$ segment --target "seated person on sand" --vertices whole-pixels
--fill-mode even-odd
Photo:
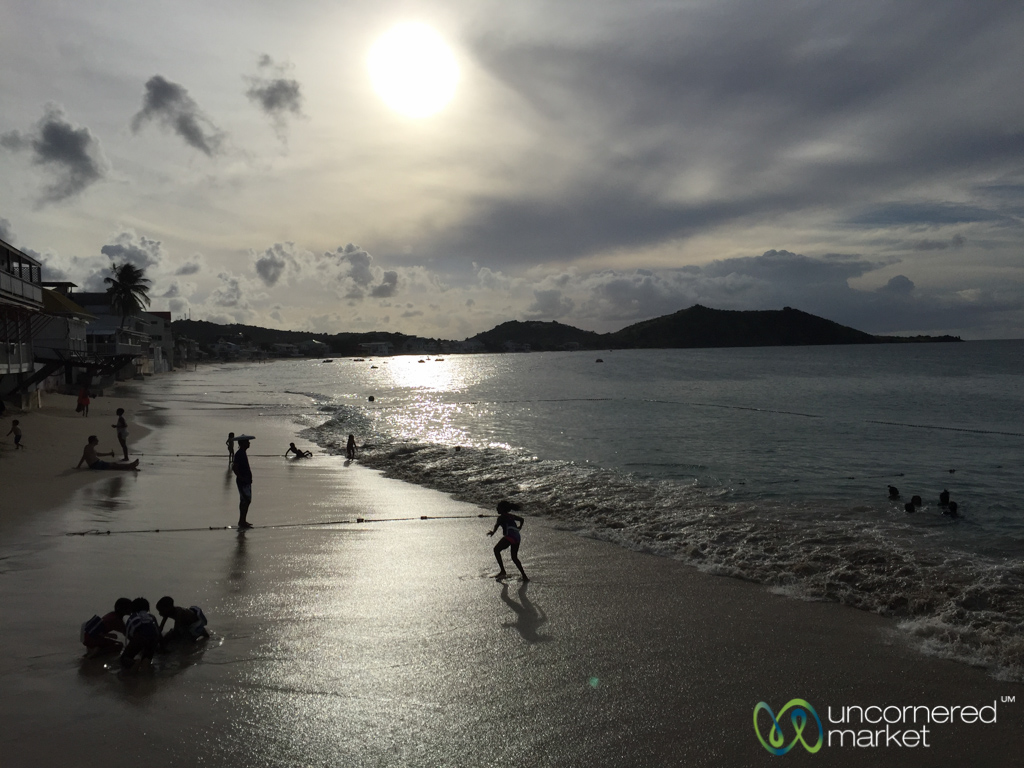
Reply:
[[[121,651],[123,644],[117,637],[116,633],[125,634],[126,630],[123,617],[131,613],[132,601],[126,598],[120,598],[115,601],[114,610],[101,617],[96,614],[82,625],[80,639],[84,646],[88,649],[87,656],[93,656],[106,651]]]
[[[91,469],[96,470],[127,470],[125,471],[137,470],[139,462],[138,459],[130,463],[110,463],[100,460],[96,448],[98,441],[98,437],[94,435],[88,437],[88,443],[83,450],[83,454],[75,469],[80,468],[83,462]],[[112,457],[116,454],[112,451],[101,455],[108,455]]]
[[[285,454],[285,458],[289,457],[292,452],[294,452],[296,458],[308,458],[314,455],[308,450],[304,451],[297,448],[294,443],[290,443],[289,448]]]
[[[164,596],[156,604],[156,609],[162,618],[159,628],[161,632],[168,619],[174,620],[174,627],[161,637],[164,644],[173,639],[184,639],[197,641],[201,638],[209,638],[209,634],[205,628],[207,620],[201,608],[194,605],[188,608],[176,606],[171,596]]]

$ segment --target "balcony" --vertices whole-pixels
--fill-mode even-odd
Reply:
[[[18,300],[31,304],[42,306],[42,290],[39,285],[4,272],[0,271],[0,293],[6,298]]]

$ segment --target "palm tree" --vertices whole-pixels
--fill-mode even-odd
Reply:
[[[148,307],[151,303],[148,294],[150,280],[145,277],[144,270],[128,262],[119,265],[112,265],[111,270],[114,277],[105,277],[104,282],[110,285],[107,291],[112,309],[121,313],[121,327],[124,327],[127,317],[142,311],[143,307]]]

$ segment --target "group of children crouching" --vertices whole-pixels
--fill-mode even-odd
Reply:
[[[165,595],[156,604],[156,609],[162,619],[158,625],[155,617],[149,612],[150,604],[145,598],[119,598],[115,603],[114,610],[101,617],[96,615],[83,624],[81,630],[81,641],[89,650],[90,655],[105,652],[120,651],[120,664],[123,669],[131,668],[137,656],[144,660],[151,659],[157,650],[165,648],[169,642],[176,639],[194,641],[210,637],[205,628],[207,620],[201,608],[194,606],[187,608],[176,606],[172,598]],[[174,621],[173,627],[164,635],[163,630],[168,618]],[[118,638],[117,632],[124,636],[123,642]]]

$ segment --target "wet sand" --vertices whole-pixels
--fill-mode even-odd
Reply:
[[[4,498],[0,519],[0,537],[35,516],[57,507],[69,499],[76,490],[96,480],[100,472],[76,467],[89,436],[95,434],[100,440],[97,448],[100,454],[115,450],[115,462],[123,456],[112,424],[116,423],[116,408],[125,408],[129,424],[129,442],[130,458],[135,446],[150,430],[137,421],[143,406],[137,396],[141,388],[131,384],[118,384],[107,395],[92,399],[87,418],[76,412],[77,396],[44,393],[42,408],[25,411],[10,408],[0,422],[0,491]],[[24,450],[15,451],[12,437],[3,437],[10,430],[12,419],[19,419],[23,432]]]
[[[196,406],[148,411],[142,473],[112,473],[79,489],[69,502],[4,529],[0,543],[0,596],[8,626],[0,638],[0,749],[4,766],[141,764],[237,766],[665,766],[755,766],[775,764],[754,733],[751,713],[762,699],[777,712],[792,698],[807,699],[825,721],[828,709],[852,705],[987,705],[1013,695],[1015,703],[999,703],[996,725],[931,725],[930,747],[824,748],[812,758],[799,745],[783,760],[830,765],[1013,765],[1024,733],[1024,686],[992,680],[984,671],[920,655],[881,618],[831,604],[796,602],[741,581],[708,576],[682,564],[582,538],[526,512],[521,557],[533,581],[494,581],[490,513],[326,455],[296,462],[279,457],[290,441],[309,449],[288,419]],[[83,660],[77,627],[94,613],[109,611],[116,597],[145,595],[153,604],[163,593],[206,609],[212,641],[158,656],[151,670],[121,675],[98,660]],[[237,493],[221,452],[227,431],[256,433],[251,462],[255,474],[251,532],[224,531],[237,517]]]

